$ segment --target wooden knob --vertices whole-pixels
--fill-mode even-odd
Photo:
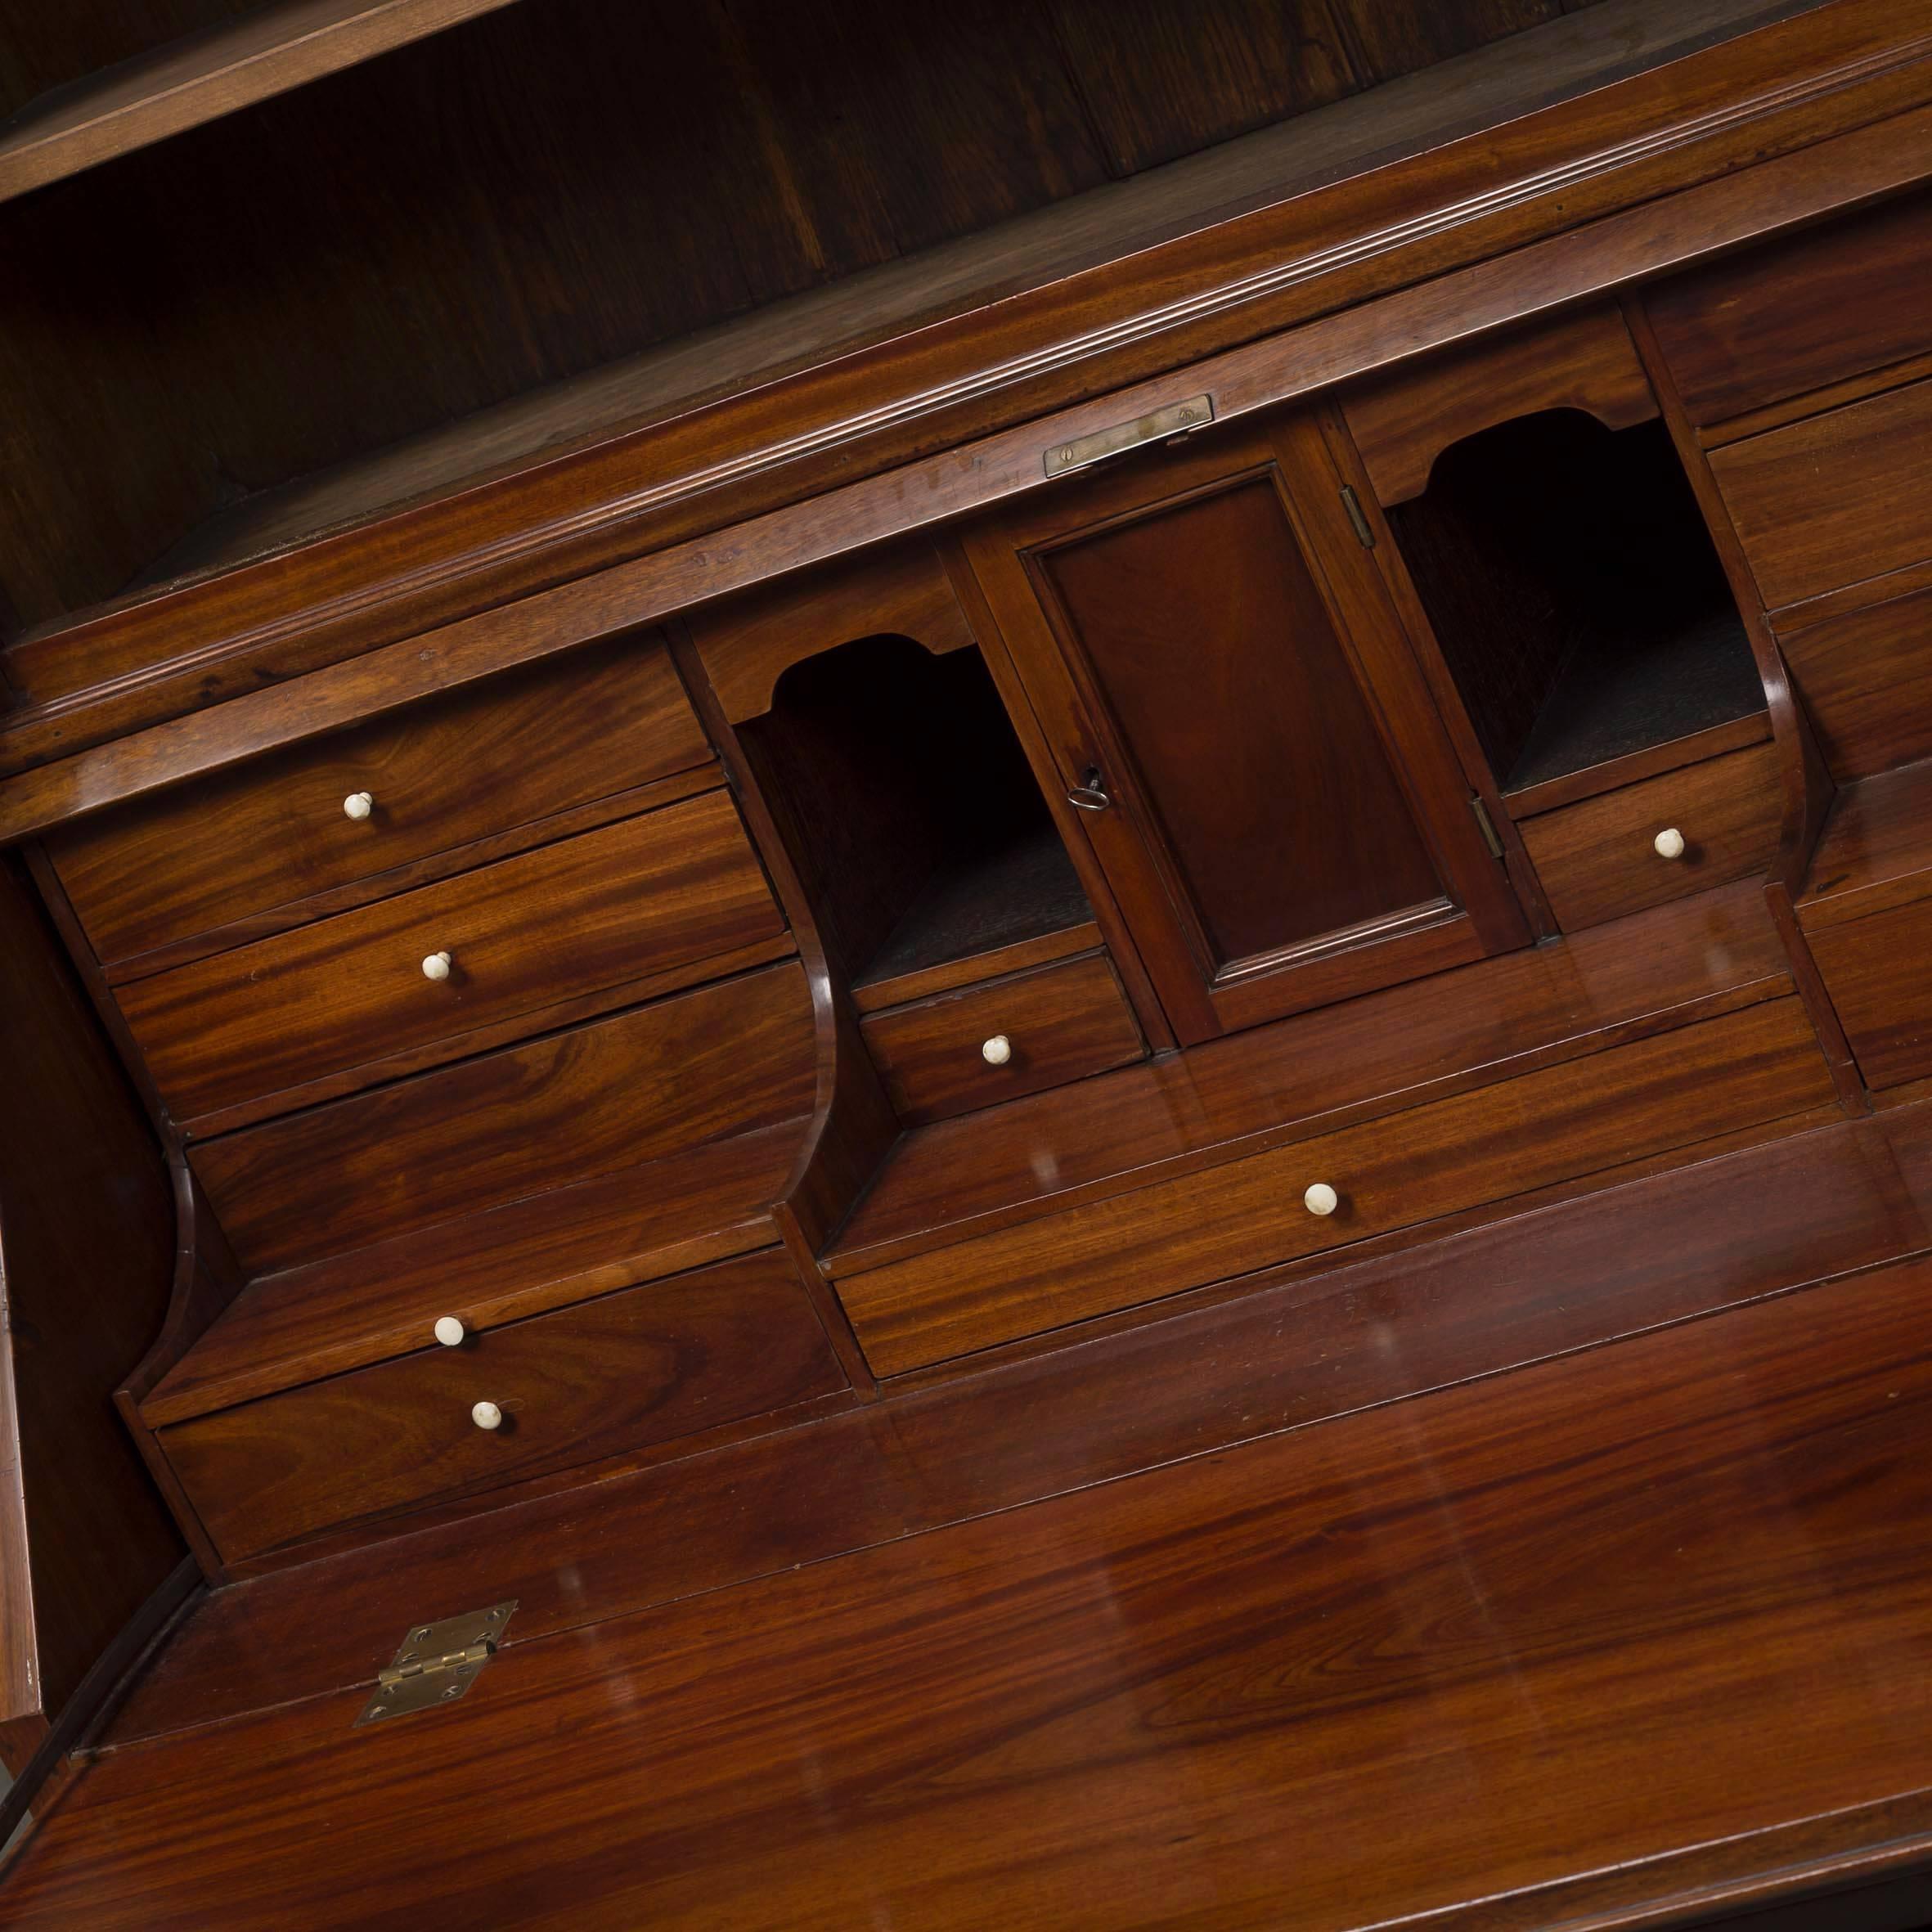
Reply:
[[[450,951],[444,950],[428,955],[421,962],[421,970],[425,977],[433,982],[446,982],[451,975],[452,959]]]
[[[1309,1212],[1319,1217],[1327,1217],[1335,1213],[1339,1204],[1339,1197],[1336,1190],[1328,1184],[1318,1182],[1310,1185],[1305,1192],[1304,1204]]]
[[[983,1060],[991,1066],[1003,1066],[1008,1064],[1012,1058],[1012,1046],[1009,1038],[1003,1034],[997,1034],[984,1041],[981,1050]]]
[[[352,820],[366,820],[371,816],[375,802],[371,793],[362,790],[350,793],[344,798],[343,806],[345,815]]]
[[[1680,830],[1673,827],[1660,831],[1653,839],[1653,848],[1659,856],[1668,860],[1675,860],[1683,856],[1687,844]]]
[[[471,1413],[473,1421],[478,1427],[487,1431],[495,1431],[500,1427],[503,1420],[502,1412],[494,1402],[479,1401],[474,1405]]]
[[[460,1346],[465,1339],[465,1331],[461,1320],[452,1316],[444,1316],[437,1319],[434,1325],[434,1332],[436,1341],[446,1346],[453,1347]]]

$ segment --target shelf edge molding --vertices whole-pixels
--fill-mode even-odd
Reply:
[[[509,5],[518,0],[287,0],[216,29],[177,40],[41,97],[0,128],[0,203],[13,199]]]

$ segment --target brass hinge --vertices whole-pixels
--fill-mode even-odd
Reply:
[[[357,1727],[375,1720],[407,1714],[456,1701],[465,1694],[492,1655],[519,1602],[513,1598],[479,1611],[411,1629],[389,1665],[380,1670],[377,1687],[357,1720]]]
[[[1204,393],[1129,422],[1119,424],[1074,440],[1050,446],[1043,454],[1044,473],[1048,478],[1058,476],[1153,442],[1177,440],[1214,420],[1212,396]]]
[[[1352,486],[1342,485],[1340,492],[1342,502],[1359,541],[1364,549],[1372,550],[1376,547],[1376,538],[1358,495]]]
[[[1471,794],[1470,799],[1470,805],[1492,858],[1499,860],[1504,858],[1504,848],[1482,798],[1478,795]]]

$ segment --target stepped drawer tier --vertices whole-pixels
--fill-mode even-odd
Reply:
[[[120,1003],[159,1088],[177,1118],[191,1121],[342,1072],[381,1062],[773,937],[784,923],[730,798],[717,791],[125,986]]]
[[[1109,961],[1097,952],[1032,972],[1016,974],[950,994],[866,1016],[860,1025],[901,1119],[911,1124],[942,1118],[1084,1077],[1142,1058],[1145,1049],[1140,1032]]]
[[[1830,1104],[1834,1087],[1799,1001],[1788,996],[1386,1117],[1103,1198],[838,1279],[838,1292],[874,1370],[892,1376],[1583,1177]]]
[[[239,923],[242,939],[294,923],[273,910],[324,893],[358,902],[413,883],[435,858],[566,813],[582,814],[635,787],[708,765],[711,751],[662,645],[628,641],[576,655],[249,762],[74,827],[50,842],[52,860],[94,946],[109,964]]]
[[[1698,891],[1766,872],[1777,850],[1785,805],[1776,747],[1768,742],[1523,820],[1521,836],[1560,927],[1570,932],[1648,909]]]
[[[160,1439],[222,1556],[231,1561],[340,1523],[503,1486],[832,1395],[846,1385],[817,1318],[785,1256],[773,1250],[465,1337],[452,1347],[426,1322],[420,1351],[164,1428]]]

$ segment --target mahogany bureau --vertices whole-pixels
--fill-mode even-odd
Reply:
[[[896,173],[845,202],[790,119],[832,57],[720,41],[715,60],[766,61],[760,138],[792,213],[744,213],[742,285],[705,293],[712,255],[671,246],[689,312],[627,267],[663,161],[600,68],[638,57],[636,24],[588,1],[209,7],[196,34],[0,124],[0,240],[34,291],[0,299],[0,382],[33,383],[0,470],[0,919],[16,1016],[0,1191],[10,1326],[52,1337],[85,1445],[0,1457],[0,1751],[32,1780],[95,1741],[164,1737],[174,1719],[102,1730],[142,1646],[200,1588],[186,1628],[281,1580],[384,1562],[427,1575],[535,1512],[577,1524],[586,1549],[631,1520],[610,1512],[766,1443],[788,1467],[921,1404],[1126,1360],[1278,1305],[1280,1336],[1352,1271],[1440,1265],[1799,1148],[1916,1130],[1932,1096],[1932,7],[1919,0],[1606,0],[1396,79],[1373,8],[1211,9],[1256,51],[1298,20],[1296,87],[1328,89],[1139,146],[1075,141],[1148,57],[1154,1],[1108,18],[1068,4],[1054,57],[1090,61],[1090,92],[1030,96],[1043,179],[920,229]],[[208,195],[238,240],[231,315],[222,276],[83,272],[64,236],[134,259],[142,208]],[[68,1584],[36,1459],[85,1455],[118,1555]],[[392,124],[467,88],[512,88],[502,126]],[[760,220],[797,221],[821,252],[782,287],[759,279]],[[323,171],[321,195],[275,220],[249,160]],[[504,1629],[468,1630],[429,1668],[461,1696]],[[16,1862],[24,1925],[61,1846],[59,1815]],[[853,143],[885,110],[856,79],[816,111]],[[783,1540],[784,1486],[745,1493],[744,1552]],[[895,240],[868,254],[835,211],[896,207]],[[694,53],[690,101],[664,110],[694,141],[717,77]],[[968,110],[917,97],[969,175]],[[1469,1373],[1527,1360],[1502,1314]],[[34,1355],[16,1341],[6,1413],[31,1411]],[[1208,1443],[1193,1423],[1145,1446],[1145,1467]]]

